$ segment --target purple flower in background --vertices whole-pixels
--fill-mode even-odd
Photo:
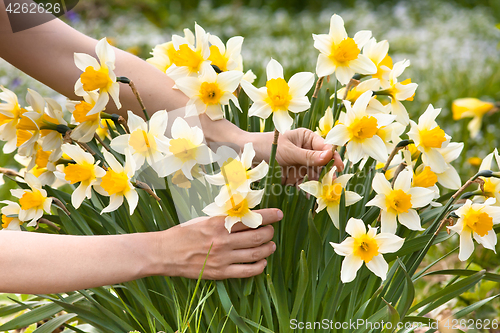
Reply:
[[[71,23],[76,23],[80,21],[80,15],[76,13],[73,11],[68,11],[66,14],[66,16]]]

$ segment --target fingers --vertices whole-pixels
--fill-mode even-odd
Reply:
[[[334,166],[336,166],[338,171],[342,172],[344,169],[344,165],[341,159],[340,154],[336,151],[335,150],[334,157]]]
[[[215,279],[238,278],[246,278],[261,274],[264,270],[267,265],[266,259],[262,259],[255,263],[251,264],[235,264],[227,266],[223,273],[211,279]]]
[[[268,225],[257,229],[242,231],[237,233],[233,233],[229,235],[229,239],[230,245],[232,249],[246,249],[260,246],[263,244],[267,243],[273,239],[274,229],[271,225]],[[252,261],[257,261],[256,259]]]
[[[260,214],[263,216],[262,225],[265,225],[273,223],[280,221],[283,217],[283,213],[281,210],[274,208],[270,208],[266,209],[262,209],[253,211]],[[231,233],[252,229],[239,222],[235,224],[231,230]]]
[[[231,261],[236,264],[237,263],[250,263],[257,262],[261,260],[266,258],[275,252],[276,248],[276,244],[273,242],[269,242],[260,246],[252,248],[235,250],[231,254]]]

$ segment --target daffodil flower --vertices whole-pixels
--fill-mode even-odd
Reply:
[[[3,147],[3,152],[7,154],[13,152],[16,148],[17,141],[16,128],[21,116],[26,110],[19,105],[17,96],[11,91],[0,85],[1,92],[0,93],[0,100],[5,102],[0,103],[0,140],[6,141]]]
[[[341,282],[346,283],[353,281],[364,262],[367,268],[383,280],[385,281],[389,266],[381,254],[397,252],[402,246],[405,240],[393,234],[381,232],[377,235],[377,229],[368,225],[368,232],[363,221],[355,218],[350,218],[346,226],[346,231],[351,237],[346,238],[341,244],[330,242],[336,253],[345,257],[342,264],[341,271]]]
[[[243,70],[241,51],[242,45],[244,39],[240,36],[235,36],[231,38],[227,41],[227,48],[223,43],[220,38],[214,35],[209,35],[210,48],[210,55],[208,59],[211,61],[211,64],[217,66],[220,70],[224,72],[232,70],[244,71]]]
[[[379,89],[380,84],[378,79],[369,79],[364,81],[353,87],[347,92],[347,96],[346,91],[347,87],[340,88],[337,92],[337,98],[347,100],[352,103],[355,103],[360,96],[367,91],[374,91]],[[332,94],[331,98],[334,98],[334,95]]]
[[[388,156],[387,150],[384,142],[377,134],[380,128],[388,125],[394,121],[395,116],[380,113],[374,114],[368,114],[366,110],[373,93],[371,91],[367,91],[360,96],[353,105],[348,101],[344,101],[346,112],[343,120],[335,126],[333,128],[326,137],[325,142],[331,144],[342,146],[347,143],[347,151],[350,161],[354,163],[358,162],[367,155],[378,161],[385,162]]]
[[[7,204],[7,206],[2,207],[1,212],[2,216],[1,217],[2,230],[10,230],[21,231],[20,227],[24,222],[18,219],[21,208],[18,203],[6,200],[0,202],[3,204]]]
[[[363,55],[367,56],[377,67],[377,72],[371,76],[376,79],[380,82],[389,80],[389,74],[393,66],[392,59],[388,54],[389,44],[387,40],[376,42],[376,38],[372,38],[363,46]]]
[[[489,102],[485,102],[475,98],[461,98],[453,101],[452,106],[453,119],[456,120],[472,117],[473,118],[469,123],[467,127],[470,133],[471,138],[475,138],[479,133],[482,124],[482,120],[485,114],[495,109],[496,107],[494,103]]]
[[[122,108],[119,99],[119,84],[116,80],[116,76],[114,72],[115,66],[115,54],[105,37],[96,44],[96,51],[99,61],[87,54],[81,53],[75,53],[74,58],[76,66],[83,72],[80,76],[75,85],[75,94],[79,96],[84,96],[90,92],[99,92],[99,96],[95,104],[87,114],[89,116],[102,111],[106,106],[109,100],[109,95],[113,99],[118,109]]]
[[[492,250],[496,253],[495,247],[497,242],[497,238],[493,226],[500,223],[500,207],[490,206],[496,202],[495,198],[490,198],[483,204],[477,204],[468,199],[464,205],[455,211],[459,218],[456,224],[448,228],[460,235],[460,240],[459,259],[463,261],[467,260],[474,251],[474,247],[473,238],[480,244],[486,248]]]
[[[72,193],[71,197],[72,205],[78,209],[85,198],[91,198],[91,194],[92,186],[95,186],[100,178],[106,174],[105,170],[96,164],[93,156],[78,146],[69,144],[64,144],[62,147],[63,152],[69,156],[76,163],[69,164],[63,168],[64,179],[72,184],[80,183],[76,190]]]
[[[334,125],[334,120],[332,111],[331,107],[327,107],[327,108],[323,117],[321,117],[318,123],[318,126],[316,130],[316,133],[322,137],[325,138],[326,136],[333,127]]]
[[[72,101],[67,103],[67,108],[72,114],[73,118],[78,125],[71,131],[71,139],[81,142],[88,142],[91,140],[98,129],[103,126],[101,120],[101,112],[94,113],[89,115],[90,110],[92,110],[96,103],[99,95],[93,91],[83,96],[84,101]]]
[[[190,98],[186,106],[186,117],[199,115],[205,113],[213,120],[218,120],[224,117],[223,105],[229,105],[230,99],[239,108],[238,100],[234,94],[244,74],[239,71],[229,71],[217,74],[210,64],[207,63],[202,66],[201,75],[197,77],[184,77],[180,78],[175,81],[176,86]]]
[[[377,68],[373,62],[365,55],[361,53],[361,50],[371,37],[371,31],[360,31],[352,38],[348,37],[344,25],[343,19],[338,15],[334,14],[331,18],[329,34],[321,34],[319,35],[313,34],[314,43],[314,47],[320,51],[317,62],[316,73],[319,77],[327,76],[334,73],[339,82],[343,84],[347,84],[355,73],[366,74],[373,74],[377,73]]]
[[[135,169],[134,160],[129,150],[126,150],[126,159],[124,167],[121,165],[112,154],[106,151],[103,151],[104,158],[109,167],[106,171],[106,173],[99,181],[94,188],[99,193],[106,196],[110,196],[109,205],[102,210],[101,213],[111,212],[119,208],[123,204],[124,198],[126,198],[129,206],[130,215],[132,215],[138,203],[139,198],[134,186],[131,182],[131,180],[135,173]]]
[[[397,116],[396,120],[404,125],[408,125],[409,121],[409,116],[407,111],[401,101],[406,100],[413,100],[413,96],[418,86],[416,83],[412,83],[410,78],[401,82],[398,82],[398,78],[410,64],[410,60],[403,60],[396,63],[391,71],[389,75],[389,81],[385,82],[383,79],[381,82],[383,92],[391,98],[391,113]]]
[[[154,112],[148,123],[132,112],[128,110],[128,119],[127,123],[131,134],[121,135],[113,139],[110,144],[110,147],[121,154],[125,154],[125,150],[129,149],[134,159],[136,171],[143,165],[145,160],[157,173],[160,168],[159,163],[164,157],[159,146],[159,142],[165,142],[168,140],[164,135],[168,122],[168,113],[164,110]]]
[[[198,127],[190,127],[183,118],[179,117],[174,120],[171,131],[172,139],[167,139],[161,143],[161,149],[167,155],[158,164],[158,176],[165,177],[179,170],[180,169],[189,180],[193,180],[192,171],[196,163],[204,165],[212,163],[214,159],[210,150],[203,142],[204,139],[202,130]]]
[[[185,38],[174,34],[172,37],[172,41],[173,49],[169,47],[167,51],[171,63],[166,72],[167,75],[175,81],[181,77],[192,76],[196,76],[202,68],[202,65],[209,63],[208,58],[210,55],[209,41],[208,43],[209,36],[202,27],[195,23],[195,37],[190,30],[185,29]]]
[[[314,74],[309,72],[302,72],[294,74],[287,83],[284,79],[283,72],[283,67],[276,60],[271,59],[266,68],[267,76],[266,86],[258,89],[245,80],[241,81],[241,85],[247,95],[252,99],[253,103],[248,112],[248,116],[257,116],[263,119],[267,119],[272,114],[275,127],[280,133],[284,133],[292,127],[293,120],[288,111],[296,113],[307,110],[310,106],[310,102],[306,95],[314,83]]]
[[[19,199],[20,208],[18,216],[19,220],[24,221],[30,221],[28,226],[36,226],[36,221],[42,217],[44,211],[49,215],[52,202],[52,198],[48,197],[46,191],[42,189],[42,185],[39,179],[30,173],[26,173],[25,178],[24,178],[30,189],[15,189],[11,190],[11,194]]]
[[[496,200],[495,205],[500,205],[500,179],[495,177],[480,177],[484,182],[483,186],[484,192],[484,196],[487,198],[495,198]],[[487,155],[483,160],[479,168],[479,171],[488,170],[492,170],[492,161],[494,156],[498,168],[500,168],[500,156],[496,147],[493,152]]]
[[[30,156],[34,154],[35,146],[41,135],[41,126],[43,125],[46,103],[45,99],[37,92],[29,88],[26,99],[31,108],[21,114],[19,121],[16,126],[16,129],[18,153],[23,156]]]
[[[310,181],[300,184],[299,188],[317,198],[318,207],[316,209],[317,213],[326,208],[331,219],[336,228],[339,228],[339,207],[342,193],[344,190],[345,196],[345,207],[349,206],[357,202],[363,198],[360,195],[354,192],[346,190],[347,181],[355,174],[344,174],[334,179],[336,167],[333,167],[329,172],[325,174],[321,181]]]
[[[424,113],[419,117],[419,121],[417,125],[413,120],[410,120],[411,129],[408,133],[409,138],[413,140],[415,145],[419,151],[423,153],[422,160],[426,165],[430,166],[433,171],[439,173],[445,172],[448,166],[440,150],[442,148],[444,148],[449,144],[451,137],[446,134],[436,123],[435,119],[441,111],[441,109],[436,109],[430,104]]]
[[[257,191],[251,191],[243,193],[236,193],[229,198],[224,204],[219,206],[216,202],[210,204],[203,209],[203,212],[209,216],[225,216],[225,227],[230,232],[233,225],[240,221],[247,226],[251,228],[256,228],[262,224],[262,215],[261,215],[250,210],[260,203],[265,190],[259,190]]]
[[[253,148],[253,142],[245,143],[241,156],[234,156],[225,158],[220,167],[221,172],[213,175],[205,175],[205,179],[213,185],[222,186],[220,194],[216,197],[216,204],[221,205],[228,200],[233,194],[250,191],[250,185],[251,183],[261,179],[268,173],[269,165],[263,160],[259,165],[252,169],[252,163],[255,156],[255,152]],[[222,155],[221,151],[223,147],[221,147],[217,152],[218,157]],[[228,147],[226,147],[233,152],[235,151]]]
[[[383,174],[377,173],[373,180],[372,186],[377,195],[365,205],[370,206],[378,206],[381,210],[381,231],[388,233],[396,233],[397,227],[397,220],[403,225],[412,230],[422,230],[419,216],[415,209],[423,207],[429,204],[434,199],[433,191],[420,187],[412,187],[412,174],[409,170],[405,169],[396,177],[393,189]]]

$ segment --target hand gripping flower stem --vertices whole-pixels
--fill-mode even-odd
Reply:
[[[146,120],[149,121],[149,119],[150,119],[145,106],[132,80],[131,80],[126,77],[118,77],[116,78],[117,82],[128,84],[132,91],[136,97],[139,103],[144,115]]]
[[[275,128],[274,135],[274,139],[272,145],[271,153],[269,163],[269,171],[266,177],[265,184],[265,190],[263,198],[261,205],[261,208],[268,208],[269,204],[269,198],[271,194],[273,184],[275,168],[276,160],[276,155],[278,143],[279,135],[279,131]]]

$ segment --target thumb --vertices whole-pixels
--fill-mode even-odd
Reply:
[[[333,157],[333,153],[331,149],[319,150],[315,150],[299,148],[295,153],[295,157],[296,163],[300,165],[313,166],[322,166],[327,164]]]

